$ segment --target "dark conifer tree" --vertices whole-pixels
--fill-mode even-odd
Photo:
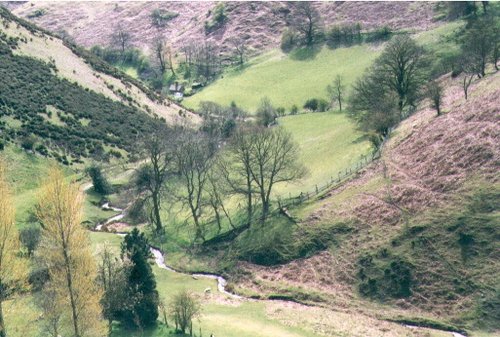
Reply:
[[[122,258],[130,260],[130,264],[128,272],[128,297],[131,305],[127,305],[121,314],[120,321],[126,325],[144,328],[149,327],[155,324],[158,317],[158,313],[159,295],[156,289],[156,283],[153,272],[148,260],[151,254],[147,240],[144,235],[135,228],[132,232],[126,235],[122,244]]]

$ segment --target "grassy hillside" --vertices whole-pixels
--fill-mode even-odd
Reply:
[[[289,192],[293,195],[303,192],[310,192],[314,190],[316,185],[323,186],[333,178],[337,178],[338,172],[346,169],[357,163],[366,155],[370,153],[371,145],[362,132],[357,130],[351,120],[344,114],[336,112],[325,112],[282,117],[278,120],[278,124],[293,134],[294,139],[299,145],[301,152],[301,161],[310,172],[300,183],[280,187],[276,194],[286,197]]]
[[[251,275],[240,278],[238,285],[242,291],[252,294],[281,294],[295,298],[304,298],[304,294],[316,294],[316,300],[334,306],[352,305],[358,299],[365,310],[382,316],[427,324],[450,324],[460,328],[485,330],[484,335],[497,335],[500,328],[497,314],[500,308],[498,282],[499,220],[498,149],[497,142],[499,127],[495,121],[498,114],[499,73],[491,70],[484,79],[475,81],[469,100],[464,100],[459,79],[441,78],[442,84],[447,88],[443,103],[445,114],[439,117],[425,104],[413,115],[399,125],[386,145],[381,159],[353,180],[311,202],[290,210],[298,224],[270,225],[266,230],[256,230],[240,240],[247,258],[259,257],[260,252],[281,254],[280,258],[304,257],[287,264],[271,267],[243,266]],[[379,304],[390,305],[392,309],[381,313]]]
[[[346,85],[350,85],[379,54],[377,48],[372,45],[362,45],[348,48],[331,49],[324,47],[317,54],[302,50],[297,51],[291,55],[287,55],[278,50],[271,51],[254,59],[242,70],[234,69],[225,73],[223,77],[200,92],[184,100],[186,106],[196,109],[201,101],[213,101],[221,104],[228,105],[233,101],[243,108],[252,113],[256,110],[262,98],[268,96],[275,107],[285,107],[288,112],[295,103],[300,109],[308,98],[326,98],[326,86],[332,82],[336,75],[340,75],[344,77]]]
[[[317,51],[297,50],[287,55],[276,49],[252,59],[248,63],[243,69],[232,69],[225,72],[222,77],[201,91],[192,96],[185,99],[183,103],[188,107],[196,110],[201,101],[213,101],[227,106],[233,101],[251,113],[255,112],[261,99],[268,96],[276,107],[285,107],[288,113],[291,106],[295,104],[300,109],[308,98],[327,98],[325,87],[332,82],[336,75],[341,75],[344,79],[347,90],[380,53],[382,46],[375,44],[364,44],[355,46],[332,49],[325,47]],[[414,37],[418,43],[425,47],[429,52],[434,53],[433,62],[435,71],[442,73],[441,63],[458,51],[456,33],[465,26],[465,21],[459,21],[444,23],[436,27],[416,33]]]

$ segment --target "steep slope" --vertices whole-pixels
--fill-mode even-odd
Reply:
[[[351,181],[301,209],[291,210],[292,214],[302,219],[295,229],[297,243],[304,245],[312,241],[317,248],[325,245],[330,247],[314,256],[277,267],[260,267],[244,263],[241,268],[251,273],[241,287],[241,291],[250,292],[254,289],[261,291],[321,302],[350,311],[357,310],[369,312],[378,317],[419,316],[451,322],[466,327],[482,327],[499,331],[499,269],[500,234],[499,230],[500,190],[498,170],[500,165],[500,129],[499,118],[500,74],[496,72],[475,83],[469,100],[464,101],[459,79],[443,79],[446,90],[444,115],[436,117],[434,111],[425,106],[398,127],[384,149],[382,158]],[[378,302],[392,305],[380,309]]]
[[[37,2],[25,2],[13,8],[14,13],[32,21],[53,32],[65,31],[75,39],[76,43],[88,47],[95,45],[109,45],[114,29],[121,24],[131,35],[133,45],[143,49],[148,49],[154,37],[159,34],[163,35],[177,48],[189,40],[207,38],[223,46],[230,37],[238,36],[246,38],[250,47],[259,51],[278,45],[282,31],[286,28],[286,18],[292,4],[285,2],[224,2],[228,19],[225,26],[207,35],[204,29],[205,21],[211,19],[212,12],[217,2],[202,1],[192,2],[101,2],[97,3],[79,2]],[[437,24],[433,20],[433,3],[392,2],[318,2],[314,4],[320,12],[327,27],[334,23],[361,22],[365,28],[370,29],[386,25],[396,29],[426,29]],[[151,15],[155,8],[179,14],[164,27],[158,28],[152,25]]]
[[[3,79],[11,79],[0,83],[0,107],[2,114],[0,121],[4,140],[24,139],[26,148],[31,150],[36,140],[30,139],[32,133],[41,139],[35,150],[45,155],[49,154],[48,148],[60,152],[50,154],[57,157],[66,155],[73,156],[77,161],[82,157],[100,157],[107,147],[117,147],[114,154],[120,157],[120,150],[130,151],[134,148],[139,135],[150,131],[156,123],[155,119],[161,118],[169,124],[195,124],[199,122],[199,117],[158,96],[147,88],[140,82],[130,78],[74,45],[65,44],[61,40],[10,14],[7,10],[0,8],[0,40],[1,54],[0,72]],[[68,159],[61,159],[67,163]]]

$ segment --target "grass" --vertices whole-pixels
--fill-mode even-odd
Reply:
[[[278,50],[273,50],[250,61],[244,69],[233,69],[228,71],[217,81],[200,92],[184,100],[184,104],[190,108],[196,109],[201,101],[213,101],[221,104],[228,105],[233,101],[250,112],[254,112],[258,106],[261,98],[268,96],[274,105],[285,107],[288,112],[293,104],[302,107],[306,100],[313,97],[326,98],[326,86],[331,83],[337,74],[342,75],[348,87],[380,53],[372,45],[362,45],[345,48],[331,49],[324,47],[315,55],[309,59],[301,60],[287,55]]]
[[[40,156],[29,153],[18,147],[9,145],[0,153],[0,157],[5,163],[7,167],[7,177],[14,191],[14,199],[16,210],[16,219],[20,227],[23,226],[29,221],[31,211],[36,202],[36,192],[40,184],[41,179],[45,176],[49,167],[55,162]]]
[[[207,337],[211,332],[218,336],[236,337],[267,336],[272,335],[278,337],[295,337],[318,336],[307,332],[299,328],[292,328],[268,317],[266,313],[265,303],[259,302],[238,302],[232,303],[223,295],[217,292],[217,284],[215,280],[203,278],[194,278],[188,275],[176,273],[161,269],[154,265],[153,269],[157,283],[157,288],[161,296],[167,303],[171,303],[173,296],[183,289],[187,289],[193,292],[202,302],[202,315],[199,321],[194,322],[194,330],[197,334],[200,328]],[[92,232],[90,236],[94,251],[106,241],[118,252],[122,238],[113,234]],[[160,323],[156,329],[146,332],[147,337],[166,336],[168,329]],[[116,326],[112,335],[114,337],[131,336],[130,331],[125,331]],[[205,294],[204,289],[211,288],[211,294]]]
[[[316,185],[323,186],[333,178],[337,178],[338,172],[350,167],[360,161],[361,157],[370,153],[371,146],[369,142],[348,118],[345,114],[326,112],[289,116],[279,119],[279,124],[293,134],[294,139],[299,145],[301,152],[301,161],[309,171],[309,175],[298,184],[279,187],[277,194],[281,194],[286,197],[288,193],[295,194],[302,192],[310,192],[314,190]]]

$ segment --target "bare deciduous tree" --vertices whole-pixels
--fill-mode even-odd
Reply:
[[[253,198],[257,191],[254,187],[251,172],[251,146],[252,148],[251,138],[247,135],[251,130],[238,130],[231,139],[227,149],[228,157],[224,158],[222,156],[218,162],[218,168],[233,193],[237,195],[241,195],[245,198],[247,215],[247,225],[251,224],[254,211]]]
[[[251,163],[250,170],[252,178],[257,187],[262,205],[262,219],[265,220],[270,210],[271,194],[274,186],[279,183],[295,181],[303,177],[306,173],[305,167],[298,162],[299,154],[298,145],[294,142],[290,133],[281,128],[277,128],[269,129],[261,128],[254,131],[251,135],[251,145],[250,159]]]
[[[116,315],[120,307],[125,306],[128,299],[126,294],[127,282],[127,275],[125,266],[121,259],[116,256],[109,245],[106,243],[102,246],[99,256],[97,280],[103,291],[103,296],[101,303],[103,310],[103,315],[108,321],[108,334],[110,334],[112,330],[112,322],[116,319]]]
[[[244,64],[247,51],[247,44],[245,39],[241,37],[235,37],[229,40],[229,41],[233,48],[235,56],[236,55],[237,56],[239,65],[241,66]]]
[[[175,160],[175,167],[180,176],[180,180],[184,190],[180,192],[177,196],[180,201],[188,207],[195,226],[195,240],[200,239],[205,240],[205,236],[200,217],[201,217],[203,205],[203,195],[213,161],[216,148],[215,144],[212,140],[200,133],[190,132],[185,131],[180,137],[173,153]]]
[[[201,311],[201,306],[199,302],[192,293],[186,290],[183,290],[178,294],[174,297],[171,309],[171,313],[173,317],[176,327],[176,329],[185,334],[187,329],[192,327],[192,323],[193,319],[200,315]]]
[[[111,37],[113,45],[117,47],[122,53],[123,54],[128,47],[130,42],[131,36],[121,25],[118,25],[115,29]]]
[[[441,113],[441,108],[442,94],[443,90],[441,86],[436,81],[432,81],[427,85],[426,89],[426,93],[427,97],[431,100],[432,106],[436,110],[438,117]]]
[[[152,206],[149,215],[151,223],[157,231],[161,231],[163,228],[160,211],[161,210],[162,198],[170,168],[173,162],[173,157],[171,153],[171,140],[172,136],[164,127],[160,126],[144,139],[142,147],[149,161],[148,163],[141,166],[138,170],[135,175],[136,186],[142,191],[147,191],[146,200],[151,202]]]
[[[331,104],[335,101],[338,103],[339,109],[341,112],[342,110],[342,103],[344,96],[345,87],[343,83],[343,78],[339,75],[337,75],[332,85],[328,85],[327,87],[327,91],[329,96],[332,103]]]
[[[175,71],[172,57],[173,57],[171,48],[162,37],[159,36],[154,39],[153,46],[154,54],[157,61],[162,75],[168,70],[172,71],[172,73],[175,77]]]

